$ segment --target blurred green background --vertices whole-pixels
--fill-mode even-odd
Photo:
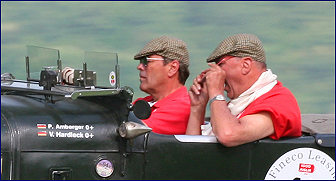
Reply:
[[[133,56],[150,40],[162,35],[174,36],[183,40],[188,44],[191,63],[190,69],[191,74],[186,84],[189,88],[194,77],[207,67],[205,60],[221,41],[228,36],[238,33],[250,33],[255,34],[262,40],[266,53],[268,66],[277,75],[280,81],[293,92],[299,103],[302,113],[335,113],[335,1],[311,2],[253,2],[249,1],[237,2],[222,2],[218,1],[204,2],[200,1],[190,2],[182,1],[138,2],[134,1],[126,2],[103,1],[99,2],[82,1],[64,2],[17,2],[1,1],[1,73],[10,72],[17,78],[25,79],[25,69],[24,58],[27,54],[25,45],[34,45],[58,49],[60,50],[64,67],[66,65],[81,69],[85,51],[113,52],[118,54],[121,67],[121,86],[131,86],[135,91],[134,98],[146,95],[139,90],[138,72],[136,68],[138,61],[133,60]]]

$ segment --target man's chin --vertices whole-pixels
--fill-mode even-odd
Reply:
[[[147,88],[141,84],[140,85],[139,87],[141,91],[146,92],[147,92]]]

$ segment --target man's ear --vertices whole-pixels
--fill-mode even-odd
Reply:
[[[174,60],[170,62],[169,65],[168,76],[171,77],[175,75],[175,73],[176,75],[179,69],[179,62],[176,60]]]
[[[241,63],[242,70],[241,68],[241,70],[243,75],[244,75],[248,74],[251,70],[252,69],[252,65],[253,59],[250,57],[243,57]]]

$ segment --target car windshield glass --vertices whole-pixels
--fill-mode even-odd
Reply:
[[[41,47],[29,45],[27,47],[27,57],[29,60],[29,69],[30,75],[29,75],[31,79],[39,80],[40,78],[40,73],[42,69],[47,69],[45,68],[52,69],[57,69],[57,60],[61,59],[60,58],[60,55],[59,50],[55,49]]]
[[[87,69],[90,70],[95,71],[99,70],[99,72],[96,72],[97,84],[97,86],[109,87],[113,87],[114,88],[119,87],[112,81],[116,81],[116,77],[117,79],[119,74],[118,69],[118,60],[117,53],[99,52],[90,51],[86,51],[85,54],[84,60],[87,64]]]

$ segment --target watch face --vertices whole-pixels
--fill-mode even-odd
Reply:
[[[209,101],[209,103],[210,105],[213,101],[218,100],[222,101],[226,101],[225,97],[222,95],[218,95],[214,97]]]
[[[217,95],[216,98],[216,100],[225,100],[225,97],[222,95]]]

